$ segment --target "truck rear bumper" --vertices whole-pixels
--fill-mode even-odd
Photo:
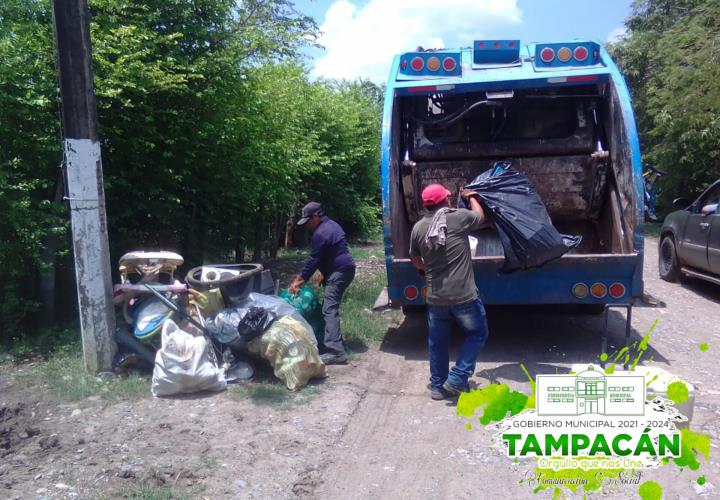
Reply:
[[[474,273],[480,296],[485,304],[496,305],[529,304],[588,304],[629,303],[635,297],[642,296],[642,254],[600,254],[566,255],[539,268],[507,274],[499,273],[504,257],[482,257],[473,259]],[[392,259],[388,264],[388,292],[391,303],[395,306],[424,304],[426,291],[425,283],[414,268],[409,259]]]

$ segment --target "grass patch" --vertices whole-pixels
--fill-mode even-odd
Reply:
[[[186,494],[180,493],[168,486],[158,486],[151,483],[144,482],[136,486],[124,489],[108,494],[102,494],[94,498],[98,500],[107,500],[119,498],[133,500],[189,500],[191,497]]]
[[[76,329],[65,327],[56,327],[40,331],[35,335],[31,337],[16,337],[9,339],[6,343],[0,344],[0,362],[11,362],[23,360],[29,357],[38,355],[47,358],[57,352],[62,352],[74,349],[80,349],[80,334]]]
[[[645,236],[650,236],[659,237],[662,226],[662,222],[644,222],[644,230]]]
[[[384,260],[385,256],[382,242],[371,242],[363,243],[357,242],[349,244],[350,252],[354,260],[366,260],[372,258],[380,260]]]
[[[379,342],[383,339],[388,329],[388,314],[373,313],[372,307],[379,293],[386,285],[386,273],[384,268],[378,268],[358,273],[346,293],[340,310],[341,316],[343,336],[350,351],[356,351],[365,346]],[[396,321],[400,319],[393,316],[402,314],[398,311],[392,311],[389,318]]]
[[[310,245],[307,246],[287,249],[282,247],[278,249],[277,255],[275,260],[297,261],[301,261],[305,259],[309,254]]]
[[[349,250],[352,256],[356,260],[363,260],[371,258],[385,259],[384,250],[382,241],[353,241],[348,243]],[[292,248],[288,250],[282,248],[278,249],[277,257],[274,261],[302,262],[308,257],[310,248],[309,244],[300,248]]]
[[[315,385],[307,385],[297,391],[290,391],[281,383],[262,383],[256,384],[252,383],[247,385],[239,386],[230,393],[235,399],[249,399],[255,404],[261,406],[268,406],[276,409],[283,410],[305,403],[320,392],[319,386]]]
[[[35,387],[45,390],[50,397],[58,401],[77,401],[92,396],[98,396],[105,400],[112,401],[128,399],[139,399],[150,394],[150,378],[133,375],[126,378],[104,378],[86,372],[79,349],[70,348],[61,350],[50,356],[47,362],[19,369],[15,376],[17,381],[29,387]]]

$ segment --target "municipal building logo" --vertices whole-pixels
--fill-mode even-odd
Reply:
[[[537,414],[544,416],[582,415],[587,414],[627,416],[645,415],[645,381],[643,376],[622,375],[607,375],[590,365],[588,369],[575,375],[537,375],[536,380],[536,396]]]

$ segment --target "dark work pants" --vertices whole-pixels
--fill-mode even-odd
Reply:
[[[324,303],[323,301],[322,312],[325,320],[324,341],[326,352],[333,354],[345,354],[344,346],[341,331],[339,309],[342,298],[344,293],[354,278],[355,274],[355,269],[334,272],[325,278]]]

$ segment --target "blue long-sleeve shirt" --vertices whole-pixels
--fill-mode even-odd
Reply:
[[[313,233],[311,243],[311,252],[300,275],[303,280],[308,281],[318,268],[325,277],[329,277],[333,272],[354,269],[356,266],[347,246],[346,236],[339,224],[326,216],[322,216],[321,221]]]

